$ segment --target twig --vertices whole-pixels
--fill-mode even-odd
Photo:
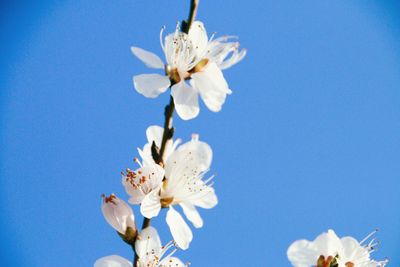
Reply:
[[[153,148],[152,151],[153,157],[155,161],[159,164],[163,164],[163,156],[165,151],[166,145],[168,140],[172,138],[174,131],[172,125],[172,120],[175,107],[173,98],[171,95],[169,103],[165,108],[165,114],[164,112],[165,117],[164,128],[160,149],[158,155],[155,155],[158,153],[153,153]],[[188,20],[183,22],[182,27],[182,32],[188,33],[190,27],[195,20],[198,8],[199,0],[191,0],[190,5],[190,9],[189,13]],[[134,244],[132,244],[133,252],[134,250],[134,254],[133,267],[137,267],[138,260],[138,256],[135,250]],[[147,218],[144,218],[142,226],[142,230],[147,227],[150,226],[151,219]]]

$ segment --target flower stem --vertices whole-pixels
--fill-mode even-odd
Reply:
[[[159,152],[158,158],[157,163],[163,163],[163,157],[165,150],[167,141],[172,138],[173,134],[172,120],[175,107],[174,101],[171,95],[169,103],[165,108],[165,114],[164,128],[161,145]],[[195,20],[198,8],[199,0],[190,0],[190,8],[189,13],[188,20],[183,22],[182,29],[183,32],[188,33],[190,27]],[[134,254],[133,267],[137,267],[138,260],[138,256],[135,250],[134,244],[132,244],[133,252],[134,250]],[[144,218],[141,230],[149,226],[150,226],[151,219],[147,218]]]

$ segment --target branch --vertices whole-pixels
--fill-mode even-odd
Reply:
[[[164,164],[163,160],[163,156],[165,151],[167,141],[173,137],[174,131],[172,125],[172,120],[175,107],[173,98],[171,95],[169,103],[165,108],[165,114],[164,128],[162,140],[160,149],[158,154],[155,149],[152,148],[152,152],[154,160],[159,164]],[[188,20],[183,22],[182,27],[182,32],[188,33],[190,27],[195,20],[198,8],[199,0],[191,0],[190,5],[190,9],[189,13]],[[142,230],[147,227],[150,226],[151,219],[147,218],[144,218],[142,226]],[[132,246],[134,253],[133,267],[137,267],[138,260],[138,256],[136,253],[134,245]]]

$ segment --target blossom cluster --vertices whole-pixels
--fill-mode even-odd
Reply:
[[[188,249],[193,239],[193,234],[187,220],[196,228],[203,227],[203,220],[197,208],[210,209],[217,205],[218,199],[213,186],[213,175],[208,175],[212,162],[213,152],[210,145],[200,140],[198,134],[193,134],[190,140],[184,143],[179,139],[173,140],[172,116],[174,109],[181,119],[186,120],[194,119],[200,113],[199,96],[208,109],[214,112],[220,111],[228,95],[232,92],[222,72],[242,60],[246,54],[246,49],[239,49],[238,37],[226,36],[215,38],[215,34],[208,36],[204,24],[199,21],[188,21],[184,31],[177,25],[175,31],[164,36],[165,26],[160,33],[160,44],[165,56],[165,61],[153,53],[137,47],[131,47],[131,52],[149,68],[162,70],[163,73],[140,74],[133,77],[133,84],[137,92],[148,98],[155,98],[170,89],[171,101],[167,108],[164,127],[153,125],[146,129],[147,142],[142,148],[138,148],[138,156],[135,160],[137,166],[122,173],[121,181],[128,197],[127,202],[112,194],[108,196],[103,195],[102,212],[106,220],[118,233],[121,238],[133,248],[135,254],[133,262],[116,255],[100,258],[95,262],[94,267],[145,267],[170,266],[181,267],[189,265],[174,256],[175,251]],[[387,264],[387,260],[378,261],[371,259],[370,255],[374,250],[376,242],[373,238],[367,242],[375,232],[360,242],[351,237],[339,238],[332,229],[312,241],[304,240],[295,241],[288,249],[287,254],[289,260],[294,267],[382,267]],[[156,229],[150,225],[150,220],[159,216],[162,209],[166,210],[165,222],[169,229],[172,237],[171,241],[163,245]],[[143,226],[140,230],[136,224],[136,220],[132,206],[136,206],[143,218]]]
[[[179,139],[175,140],[166,133],[172,129],[153,125],[146,130],[147,143],[138,150],[139,158],[134,158],[138,168],[122,171],[122,184],[129,198],[127,203],[114,194],[103,196],[102,211],[106,220],[135,251],[136,259],[133,263],[119,256],[114,255],[101,258],[95,262],[95,267],[158,266],[187,266],[173,255],[178,249],[187,250],[193,238],[193,233],[186,221],[190,221],[194,228],[203,227],[203,220],[197,208],[210,209],[216,206],[218,201],[213,185],[213,175],[206,175],[211,167],[213,152],[208,144],[199,140],[199,135],[193,134],[190,141],[184,143]],[[178,25],[173,33],[164,36],[165,27],[160,32],[161,47],[165,55],[166,64],[155,54],[137,47],[130,48],[133,54],[151,68],[164,70],[165,74],[142,74],[133,77],[134,88],[145,97],[155,98],[169,88],[175,109],[181,119],[186,120],[195,118],[199,113],[199,95],[210,110],[216,112],[220,111],[227,95],[231,93],[222,71],[241,61],[246,53],[245,49],[240,50],[236,37],[226,36],[214,39],[214,33],[209,39],[203,23],[199,21],[194,21],[186,34]],[[148,224],[140,230],[136,226],[135,217],[131,205],[138,205],[141,214],[147,222],[160,214],[161,209],[167,209],[165,220],[169,228],[173,240],[162,246],[156,229]],[[168,125],[170,118],[166,118],[166,125]],[[183,212],[183,216],[178,210]]]

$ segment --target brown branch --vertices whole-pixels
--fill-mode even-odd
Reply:
[[[166,145],[168,140],[172,138],[174,131],[172,125],[172,120],[175,107],[173,98],[171,95],[169,103],[165,108],[165,114],[164,129],[160,148],[158,153],[156,153],[156,149],[152,148],[152,152],[154,160],[159,164],[163,164],[163,156],[165,151]],[[197,13],[198,5],[200,0],[191,0],[190,5],[190,9],[189,13],[188,20],[183,22],[182,27],[182,32],[188,33],[190,27],[195,20]],[[138,256],[136,253],[134,244],[132,244],[133,252],[134,250],[134,254],[133,267],[137,267],[138,260]],[[144,218],[142,226],[142,230],[147,227],[150,226],[151,219],[147,218]]]

